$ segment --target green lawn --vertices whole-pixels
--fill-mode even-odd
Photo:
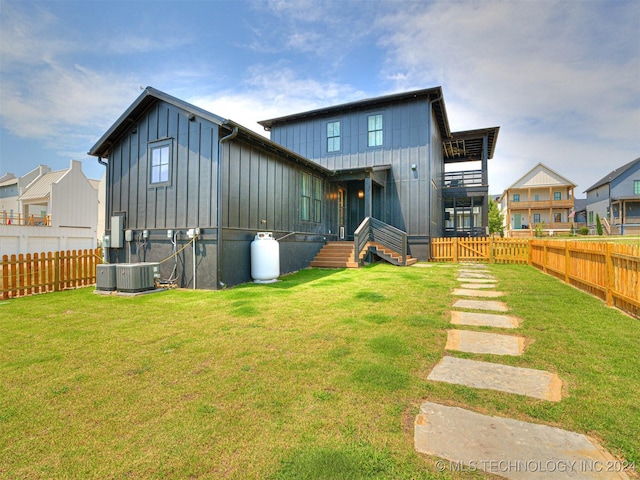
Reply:
[[[527,266],[491,265],[513,313],[526,321],[516,332],[532,340],[523,357],[505,358],[488,355],[449,354],[553,371],[566,382],[567,397],[558,403],[428,381],[426,375],[443,354],[457,266],[440,264],[427,268],[402,268],[381,264],[357,270],[306,270],[269,285],[246,285],[220,292],[177,290],[134,297],[99,296],[89,288],[0,302],[0,478],[259,478],[282,479],[315,478],[471,478],[436,470],[433,459],[418,456],[413,449],[413,420],[423,400],[463,406],[476,411],[558,426],[592,436],[620,458],[640,464],[640,322],[605,306],[599,301]]]

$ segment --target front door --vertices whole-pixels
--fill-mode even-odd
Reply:
[[[338,191],[338,239],[343,241],[346,237],[346,231],[345,233],[346,225],[346,190],[339,186]]]
[[[522,227],[522,219],[521,214],[514,214],[514,229],[521,229]]]

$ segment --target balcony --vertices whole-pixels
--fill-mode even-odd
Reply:
[[[469,187],[486,186],[486,182],[484,180],[484,175],[482,170],[472,170],[468,171],[446,172],[443,177],[443,188],[454,188]]]
[[[51,219],[50,215],[41,216],[16,214],[10,214],[6,212],[0,212],[0,225],[30,226],[51,226]]]
[[[574,199],[565,199],[563,200],[552,200],[530,201],[520,201],[516,202],[512,200],[509,201],[509,208],[513,211],[519,210],[538,209],[542,210],[555,208],[559,209],[563,208],[566,209],[574,207]]]

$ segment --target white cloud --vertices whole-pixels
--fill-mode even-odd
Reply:
[[[442,2],[407,4],[411,7],[379,16],[377,26],[387,33],[381,36],[380,45],[387,51],[384,75],[401,90],[408,87],[442,85],[451,125],[454,130],[501,125],[495,158],[490,163],[491,188],[505,188],[527,171],[515,171],[513,166],[528,165],[527,170],[540,161],[564,174],[562,167],[566,165],[567,177],[581,184],[596,180],[610,170],[635,158],[640,148],[640,4],[636,2]]]

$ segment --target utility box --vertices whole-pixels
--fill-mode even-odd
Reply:
[[[96,278],[96,290],[105,291],[116,291],[116,264],[101,264],[97,265]]]
[[[124,248],[124,221],[125,217],[121,215],[111,216],[111,243],[110,248]]]
[[[159,274],[159,263],[134,263],[132,264],[116,264],[116,288],[118,292],[135,293],[155,289],[155,279]]]

